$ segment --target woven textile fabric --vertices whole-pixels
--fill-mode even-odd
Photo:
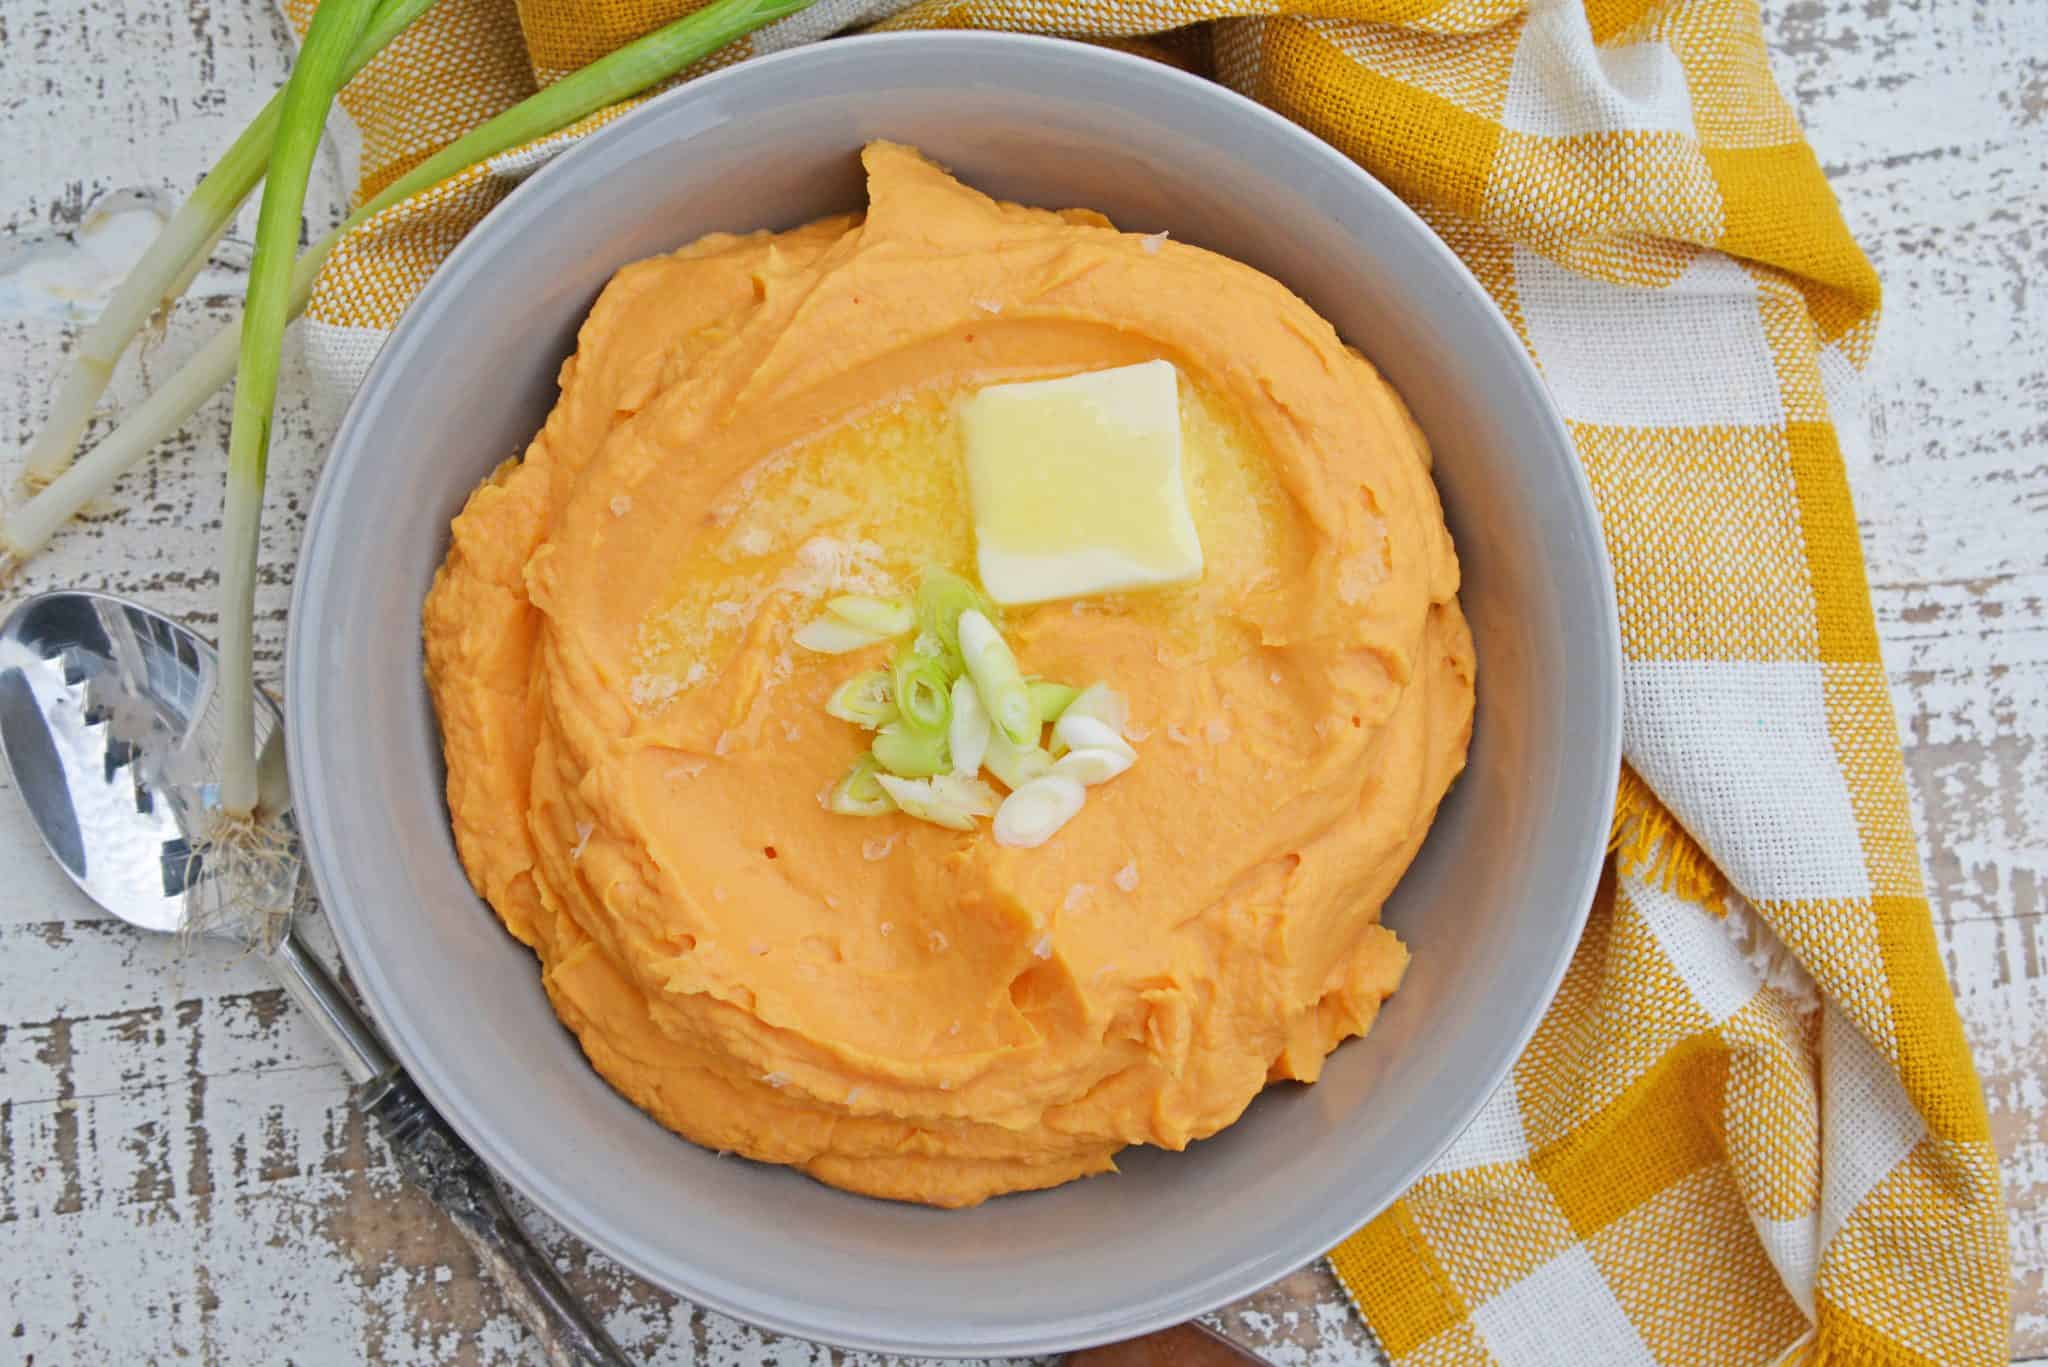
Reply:
[[[1601,513],[1617,580],[1625,653],[1625,762],[1616,800],[1614,863],[1554,1007],[1481,1118],[1404,1198],[1330,1255],[1386,1353],[1398,1364],[2001,1363],[2006,1359],[2009,1272],[1999,1180],[1980,1090],[1936,949],[1843,463],[1867,438],[1862,377],[1877,330],[1879,290],[1767,65],[1757,0],[825,0],[700,63],[699,71],[856,28],[994,27],[1105,42],[1196,70],[1266,104],[1339,148],[1406,199],[1465,260],[1521,335],[1570,427]],[[343,94],[366,196],[475,123],[616,46],[696,8],[692,0],[443,0]],[[433,268],[523,175],[619,111],[612,109],[401,203],[345,238],[318,281],[306,336],[321,375],[351,387]],[[286,0],[302,29],[312,0]]]

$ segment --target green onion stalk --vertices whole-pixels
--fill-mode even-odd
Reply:
[[[257,115],[172,216],[81,337],[70,366],[58,386],[48,421],[30,448],[26,476],[32,486],[46,485],[64,472],[120,357],[156,312],[181,298],[265,170],[281,117],[284,95],[281,90]],[[433,4],[435,0],[380,0],[341,70],[343,84]]]
[[[220,814],[226,823],[245,823],[254,818],[258,783],[254,736],[253,625],[259,523],[283,332],[289,319],[293,252],[299,231],[307,183],[329,111],[346,75],[348,57],[375,7],[374,0],[324,0],[317,9],[280,100],[257,224],[240,345],[229,453],[220,642],[223,709],[223,768],[219,793]]]
[[[715,0],[710,4],[587,65],[456,139],[352,213],[342,225],[310,246],[293,267],[286,297],[288,317],[303,311],[320,268],[341,236],[395,203],[501,153],[557,131],[590,114],[641,93],[696,60],[765,25],[807,8],[815,0]],[[232,325],[213,338],[108,437],[0,522],[0,560],[8,569],[33,556],[69,520],[192,416],[235,372],[238,328]],[[365,43],[382,31],[385,13],[414,6],[420,0],[385,0],[367,29]]]

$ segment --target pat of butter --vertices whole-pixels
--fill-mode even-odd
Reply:
[[[966,471],[982,587],[1001,605],[1019,605],[1190,582],[1201,576],[1204,559],[1183,486],[1177,372],[1169,361],[1160,360],[1044,381],[997,385],[981,389],[962,404]]]

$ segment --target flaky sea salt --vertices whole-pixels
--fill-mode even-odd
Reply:
[[[1190,745],[1194,743],[1194,736],[1185,731],[1176,723],[1170,723],[1166,728],[1166,733],[1169,740],[1179,745]]]
[[[1033,945],[1032,950],[1035,957],[1045,961],[1051,957],[1053,946],[1052,936],[1048,933],[1044,935]]]
[[[630,686],[630,698],[634,705],[640,707],[657,706],[667,702],[677,694],[684,685],[670,676],[658,674],[642,674],[634,677]]]
[[[580,861],[594,832],[594,824],[587,822],[576,822],[575,829],[578,838],[570,854],[572,862]]]
[[[787,1085],[790,1080],[788,1076],[779,1072],[771,1072],[764,1075],[761,1080],[770,1087],[779,1089]]]
[[[1148,254],[1157,254],[1162,250],[1168,238],[1168,234],[1165,230],[1143,236],[1141,243],[1141,249]]]
[[[949,948],[950,942],[949,938],[943,931],[935,929],[929,933],[928,942],[933,952],[938,953],[943,953]]]
[[[1223,745],[1229,741],[1232,733],[1229,724],[1220,720],[1210,720],[1204,727],[1203,738],[1212,745]]]
[[[1086,904],[1093,892],[1093,888],[1091,884],[1077,882],[1070,886],[1064,898],[1063,910],[1069,912],[1075,911]]]
[[[889,857],[895,845],[896,837],[892,835],[888,837],[867,839],[862,843],[862,858],[869,862],[878,862]]]
[[[1139,871],[1134,857],[1118,870],[1113,877],[1113,882],[1118,889],[1127,894],[1133,892],[1139,884]]]
[[[609,507],[613,515],[617,517],[622,517],[631,511],[632,501],[629,496],[621,494],[610,498]]]
[[[1357,605],[1370,598],[1375,588],[1386,579],[1386,568],[1382,556],[1368,553],[1349,557],[1340,563],[1337,590],[1339,599],[1347,605]]]

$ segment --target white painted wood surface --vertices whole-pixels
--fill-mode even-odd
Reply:
[[[2016,1273],[2015,1357],[2048,1356],[2048,326],[2048,74],[2048,5],[2036,0],[1767,0],[1777,68],[1888,288],[1880,440],[1851,472],[1949,971],[1983,1071],[2008,1183]],[[426,1203],[401,1186],[386,1155],[345,1105],[343,1075],[258,969],[225,951],[148,941],[98,916],[40,853],[17,800],[0,795],[0,1214],[0,1353],[20,1362],[505,1363],[529,1360],[519,1328]],[[283,77],[286,36],[269,0],[0,0],[0,480],[9,486],[74,326],[15,266],[57,262],[94,199],[122,186],[183,191]],[[226,405],[218,400],[83,527],[74,529],[7,595],[62,583],[129,592],[211,630]],[[558,1257],[633,1352],[652,1362],[835,1363],[845,1355],[772,1337],[674,1301],[551,1232]],[[288,366],[278,427],[259,610],[261,667],[274,677],[299,519],[333,421]],[[1225,1327],[1289,1365],[1363,1362],[1370,1351],[1327,1275],[1313,1269],[1220,1318]],[[122,408],[229,315],[242,255],[231,238],[158,344],[115,382]],[[308,217],[330,222],[341,200],[332,162],[317,175]]]

